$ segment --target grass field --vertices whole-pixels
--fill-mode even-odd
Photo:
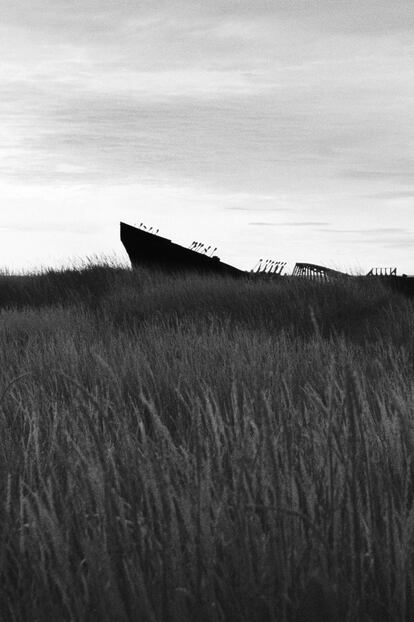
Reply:
[[[370,283],[364,287],[356,282],[320,284],[286,278],[273,282],[194,277],[172,278],[107,266],[91,265],[81,269],[24,276],[0,275],[0,620],[7,622],[131,622],[400,621],[414,619],[414,303]]]

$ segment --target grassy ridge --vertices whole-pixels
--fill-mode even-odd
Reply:
[[[184,277],[174,279],[99,265],[79,270],[0,279],[0,489],[0,613],[3,620],[156,621],[374,620],[408,620],[414,606],[413,367],[413,304],[372,284],[366,290],[355,282],[323,285],[285,278],[279,283]]]

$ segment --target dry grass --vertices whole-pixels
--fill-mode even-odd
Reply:
[[[413,303],[371,285],[368,290],[351,283],[320,285],[286,279],[277,284],[190,277],[175,279],[101,266],[23,277],[3,276],[0,283],[0,428],[0,585],[0,619],[7,621],[157,621],[186,622],[338,620],[408,621],[414,608],[413,362]]]

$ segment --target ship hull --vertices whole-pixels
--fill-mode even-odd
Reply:
[[[181,246],[164,237],[156,235],[121,222],[120,227],[121,240],[125,248],[133,267],[146,267],[170,273],[179,272],[194,272],[240,276],[245,274],[245,272],[223,262],[217,257],[211,257],[206,254]]]

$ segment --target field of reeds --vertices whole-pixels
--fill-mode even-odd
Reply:
[[[83,268],[21,276],[0,274],[0,619],[5,622],[221,622],[404,621],[414,619],[414,303],[373,283],[343,282],[321,284],[286,278],[273,282],[189,276],[175,278],[107,266],[91,265]]]

